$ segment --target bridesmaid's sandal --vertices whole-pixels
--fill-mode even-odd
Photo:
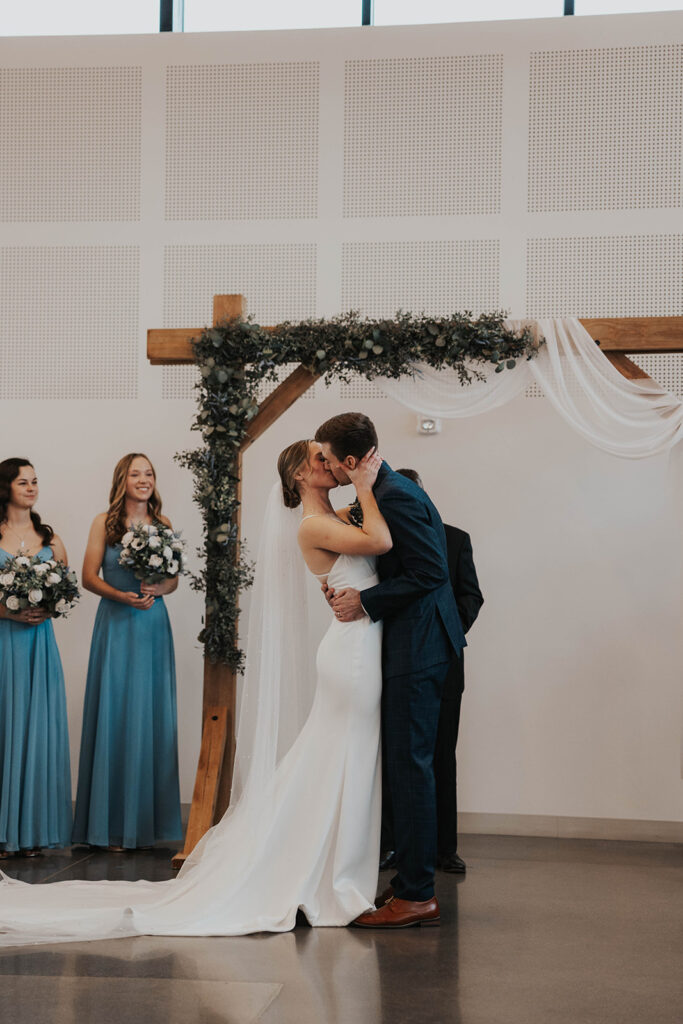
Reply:
[[[16,854],[12,851],[5,850],[0,848],[0,860],[9,859]]]
[[[41,856],[42,852],[41,848],[28,848],[19,850],[19,855],[25,858],[32,858],[36,857]]]
[[[127,852],[127,848],[117,845],[110,845],[106,848],[108,852],[117,853],[123,853]]]

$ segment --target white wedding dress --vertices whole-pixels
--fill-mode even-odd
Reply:
[[[317,651],[317,681],[311,710],[295,742],[269,773],[252,772],[238,801],[204,837],[175,879],[163,882],[97,882],[71,881],[30,885],[0,874],[0,945],[110,938],[138,935],[239,935],[263,931],[282,932],[294,927],[297,910],[301,907],[312,926],[344,926],[373,905],[378,874],[380,814],[380,758],[381,626],[366,618],[350,623],[332,621]],[[360,590],[377,582],[373,558],[339,555],[330,572],[327,583],[336,588],[350,586]],[[257,726],[258,738],[272,726],[263,719]],[[296,638],[287,636],[293,660]],[[267,654],[269,640],[261,642]],[[246,675],[249,686],[249,654]]]

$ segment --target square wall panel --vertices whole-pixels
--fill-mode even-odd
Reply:
[[[299,320],[316,315],[316,244],[298,244],[195,245],[167,246],[164,253],[163,327],[202,327],[212,323],[213,294],[241,294],[245,296],[247,313],[253,313],[258,323],[269,325],[288,320]],[[164,398],[191,398],[197,374],[194,366],[162,367],[162,394]]]
[[[362,315],[373,317],[392,317],[399,309],[416,314],[445,315],[455,312],[469,311],[475,314],[497,310],[500,304],[499,281],[500,246],[498,240],[459,240],[449,241],[344,243],[342,251],[342,309],[359,310]]]
[[[683,315],[683,234],[642,235],[530,238],[527,243],[527,315],[536,318],[560,316],[599,317]]]
[[[683,44],[537,52],[531,54],[529,109],[528,206],[530,212],[675,208],[683,205]]]
[[[2,372],[0,376],[0,396],[5,399],[132,399],[137,397],[137,366],[140,337],[139,310],[139,252],[136,246],[36,246],[0,248],[0,350],[2,354]]]
[[[490,214],[500,212],[503,57],[497,54],[468,56],[348,60],[345,67],[344,184],[343,212],[345,217],[374,217],[474,214]]]
[[[140,214],[141,132],[141,69],[137,67],[0,69],[0,146],[2,177],[0,192],[0,220],[7,222],[139,221]]]
[[[166,112],[166,178],[165,211],[167,220],[251,220],[317,217],[318,187],[319,71],[318,62],[286,62],[232,65],[176,66],[168,68]]]

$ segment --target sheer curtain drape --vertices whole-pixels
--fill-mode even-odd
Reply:
[[[460,418],[490,411],[517,397],[534,381],[563,419],[589,443],[614,456],[631,459],[640,459],[669,452],[683,436],[683,402],[651,380],[628,381],[610,362],[576,318],[534,320],[531,325],[545,340],[536,357],[497,374],[494,367],[485,367],[485,379],[461,387],[457,374],[451,370],[437,371],[423,364],[416,365],[414,376],[397,380],[377,378],[377,386],[395,400],[424,415],[442,418]],[[671,495],[677,510],[683,508],[683,445],[676,449],[670,464]],[[507,320],[507,326],[514,329],[530,322]],[[681,741],[680,771],[683,779],[683,740]]]
[[[534,381],[566,422],[592,444],[611,454],[626,458],[642,458],[668,451],[683,435],[683,403],[652,381],[629,381],[615,369],[576,318],[538,320],[534,325],[546,341],[534,359],[518,363],[514,369],[496,373],[494,367],[484,367],[485,379],[462,387],[454,370],[437,371],[425,365],[416,365],[414,377],[396,380],[377,378],[377,386],[389,396],[422,414],[443,418],[456,418],[480,414],[495,409],[520,395]],[[509,320],[507,327],[521,327],[522,321]]]

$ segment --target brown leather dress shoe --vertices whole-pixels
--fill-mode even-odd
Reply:
[[[410,901],[391,896],[384,905],[378,909],[366,912],[362,914],[352,922],[354,926],[368,928],[381,928],[385,929],[410,927],[415,926],[438,926],[440,922],[440,914],[438,902],[436,897],[426,901]]]

